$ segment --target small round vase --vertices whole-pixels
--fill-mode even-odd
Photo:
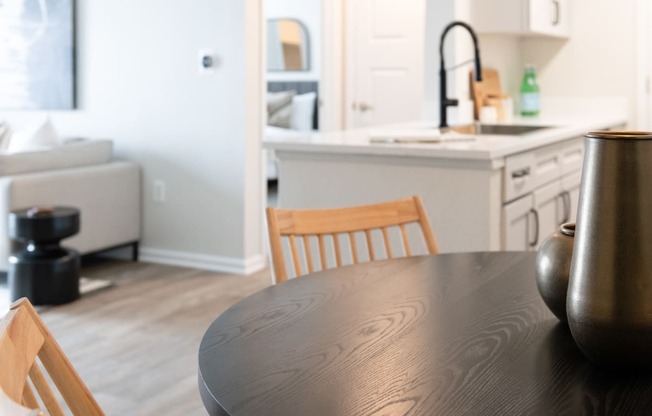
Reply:
[[[561,225],[559,229],[547,237],[542,243],[537,254],[535,275],[538,289],[541,296],[547,306],[551,311],[560,321],[567,323],[566,302],[573,250],[575,230],[575,223],[566,223]]]

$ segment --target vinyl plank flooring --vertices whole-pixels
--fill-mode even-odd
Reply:
[[[211,322],[222,312],[239,300],[270,285],[271,278],[268,270],[249,276],[237,276],[187,268],[102,259],[83,264],[82,276],[112,280],[115,286],[84,296],[76,302],[55,307],[40,308],[40,314],[107,415],[206,415],[197,388],[197,355],[202,335]]]

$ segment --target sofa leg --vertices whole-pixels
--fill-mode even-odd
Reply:
[[[137,262],[139,261],[139,242],[134,242],[132,245],[132,261]]]

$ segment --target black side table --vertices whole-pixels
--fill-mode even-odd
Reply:
[[[79,298],[79,274],[80,256],[75,250],[64,248],[59,245],[61,239],[74,235],[80,230],[80,214],[78,209],[69,207],[36,207],[12,211],[9,216],[9,237],[26,244],[23,250],[12,254],[9,258],[8,273],[8,284],[12,301],[26,296],[34,305],[60,304],[70,302]]]

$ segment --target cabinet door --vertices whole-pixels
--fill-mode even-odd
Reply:
[[[569,0],[529,0],[529,29],[531,33],[560,37],[568,37],[570,34]]]
[[[502,245],[504,250],[513,251],[519,251],[532,250],[536,245],[534,236],[536,221],[532,194],[529,194],[508,204],[503,207],[503,243]]]
[[[562,193],[564,200],[565,207],[567,215],[567,222],[576,222],[581,180],[581,170],[562,178]]]
[[[536,228],[535,231],[535,244],[537,249],[543,239],[553,232],[557,230],[564,219],[565,213],[561,182],[559,179],[549,184],[539,188],[533,193],[534,199],[534,209],[537,211],[538,221],[534,224]]]
[[[478,33],[484,33],[507,34],[527,36],[549,36],[565,38],[570,37],[570,0],[470,0],[470,20],[472,25]]]

